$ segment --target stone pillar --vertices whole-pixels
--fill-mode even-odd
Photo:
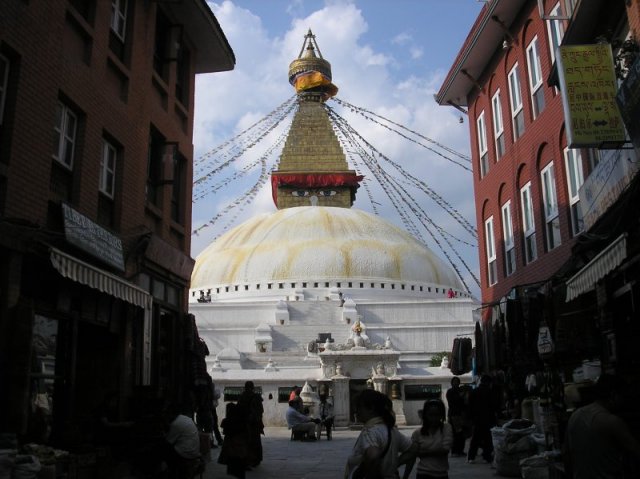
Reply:
[[[396,418],[396,424],[400,426],[402,425],[406,425],[406,417],[404,411],[404,403],[402,399],[393,399],[392,402],[393,406],[393,410],[395,414]]]
[[[406,417],[404,411],[404,402],[401,395],[401,382],[397,380],[390,381],[391,387],[390,396],[392,400],[393,409],[396,416],[396,424],[401,425],[406,425]]]
[[[343,427],[349,425],[349,410],[350,406],[349,397],[349,378],[344,376],[334,376],[332,379],[333,399],[334,409],[334,422],[335,426]]]

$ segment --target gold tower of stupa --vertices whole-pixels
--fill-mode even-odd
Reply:
[[[295,115],[281,155],[278,169],[272,173],[272,192],[275,203],[278,209],[300,206],[328,206],[348,208],[352,206],[359,183],[363,177],[349,169],[344,152],[334,131],[323,103],[337,93],[337,88],[332,82],[330,63],[323,58],[311,30],[309,30],[304,40],[299,56],[289,65],[289,81],[297,93],[298,109]]]

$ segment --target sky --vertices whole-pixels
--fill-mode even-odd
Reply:
[[[255,159],[276,142],[277,136],[285,131],[285,122],[237,158],[217,148],[271,112],[295,93],[287,80],[288,65],[299,55],[306,32],[312,29],[322,55],[332,66],[333,83],[339,87],[337,98],[385,117],[460,153],[470,155],[468,118],[453,108],[436,105],[434,98],[484,3],[477,0],[227,0],[208,2],[235,53],[236,65],[233,71],[196,76],[194,135],[195,178],[212,170],[221,162],[234,158],[229,167],[204,182],[205,190],[215,191],[193,201],[193,219],[192,256],[196,256],[219,235],[257,214],[275,211],[269,182],[264,185],[247,206],[233,208],[211,225],[201,227],[244,195],[256,182],[260,174],[259,167],[247,173]],[[330,100],[327,104],[342,116],[380,152],[425,183],[476,227],[472,174],[433,152],[399,136]],[[444,244],[426,232],[420,239],[446,262],[449,255],[474,296],[480,297],[479,288],[466,266],[479,278],[477,243],[441,208],[422,192],[407,187],[407,194],[415,198],[433,222],[461,240],[450,240],[456,252]],[[402,221],[381,188],[368,171],[357,171],[365,176],[371,197],[360,187],[354,208],[374,212],[403,228]],[[389,167],[389,175],[403,182],[403,174]],[[430,142],[421,141],[448,157],[453,157]]]

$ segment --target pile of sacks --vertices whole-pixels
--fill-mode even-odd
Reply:
[[[502,476],[511,477],[521,477],[521,461],[536,454],[544,449],[544,435],[536,433],[536,427],[534,423],[525,419],[515,419],[506,423],[501,427],[496,427],[491,430],[494,449],[494,465],[498,474]]]

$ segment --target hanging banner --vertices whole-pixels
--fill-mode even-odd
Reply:
[[[640,157],[640,55],[628,70],[628,73],[617,94],[617,101],[623,119],[631,140]]]
[[[625,132],[621,116],[616,102],[617,84],[610,44],[591,44],[589,45],[569,45],[559,47],[558,68],[565,120],[568,148],[593,147],[615,149],[625,143]]]

